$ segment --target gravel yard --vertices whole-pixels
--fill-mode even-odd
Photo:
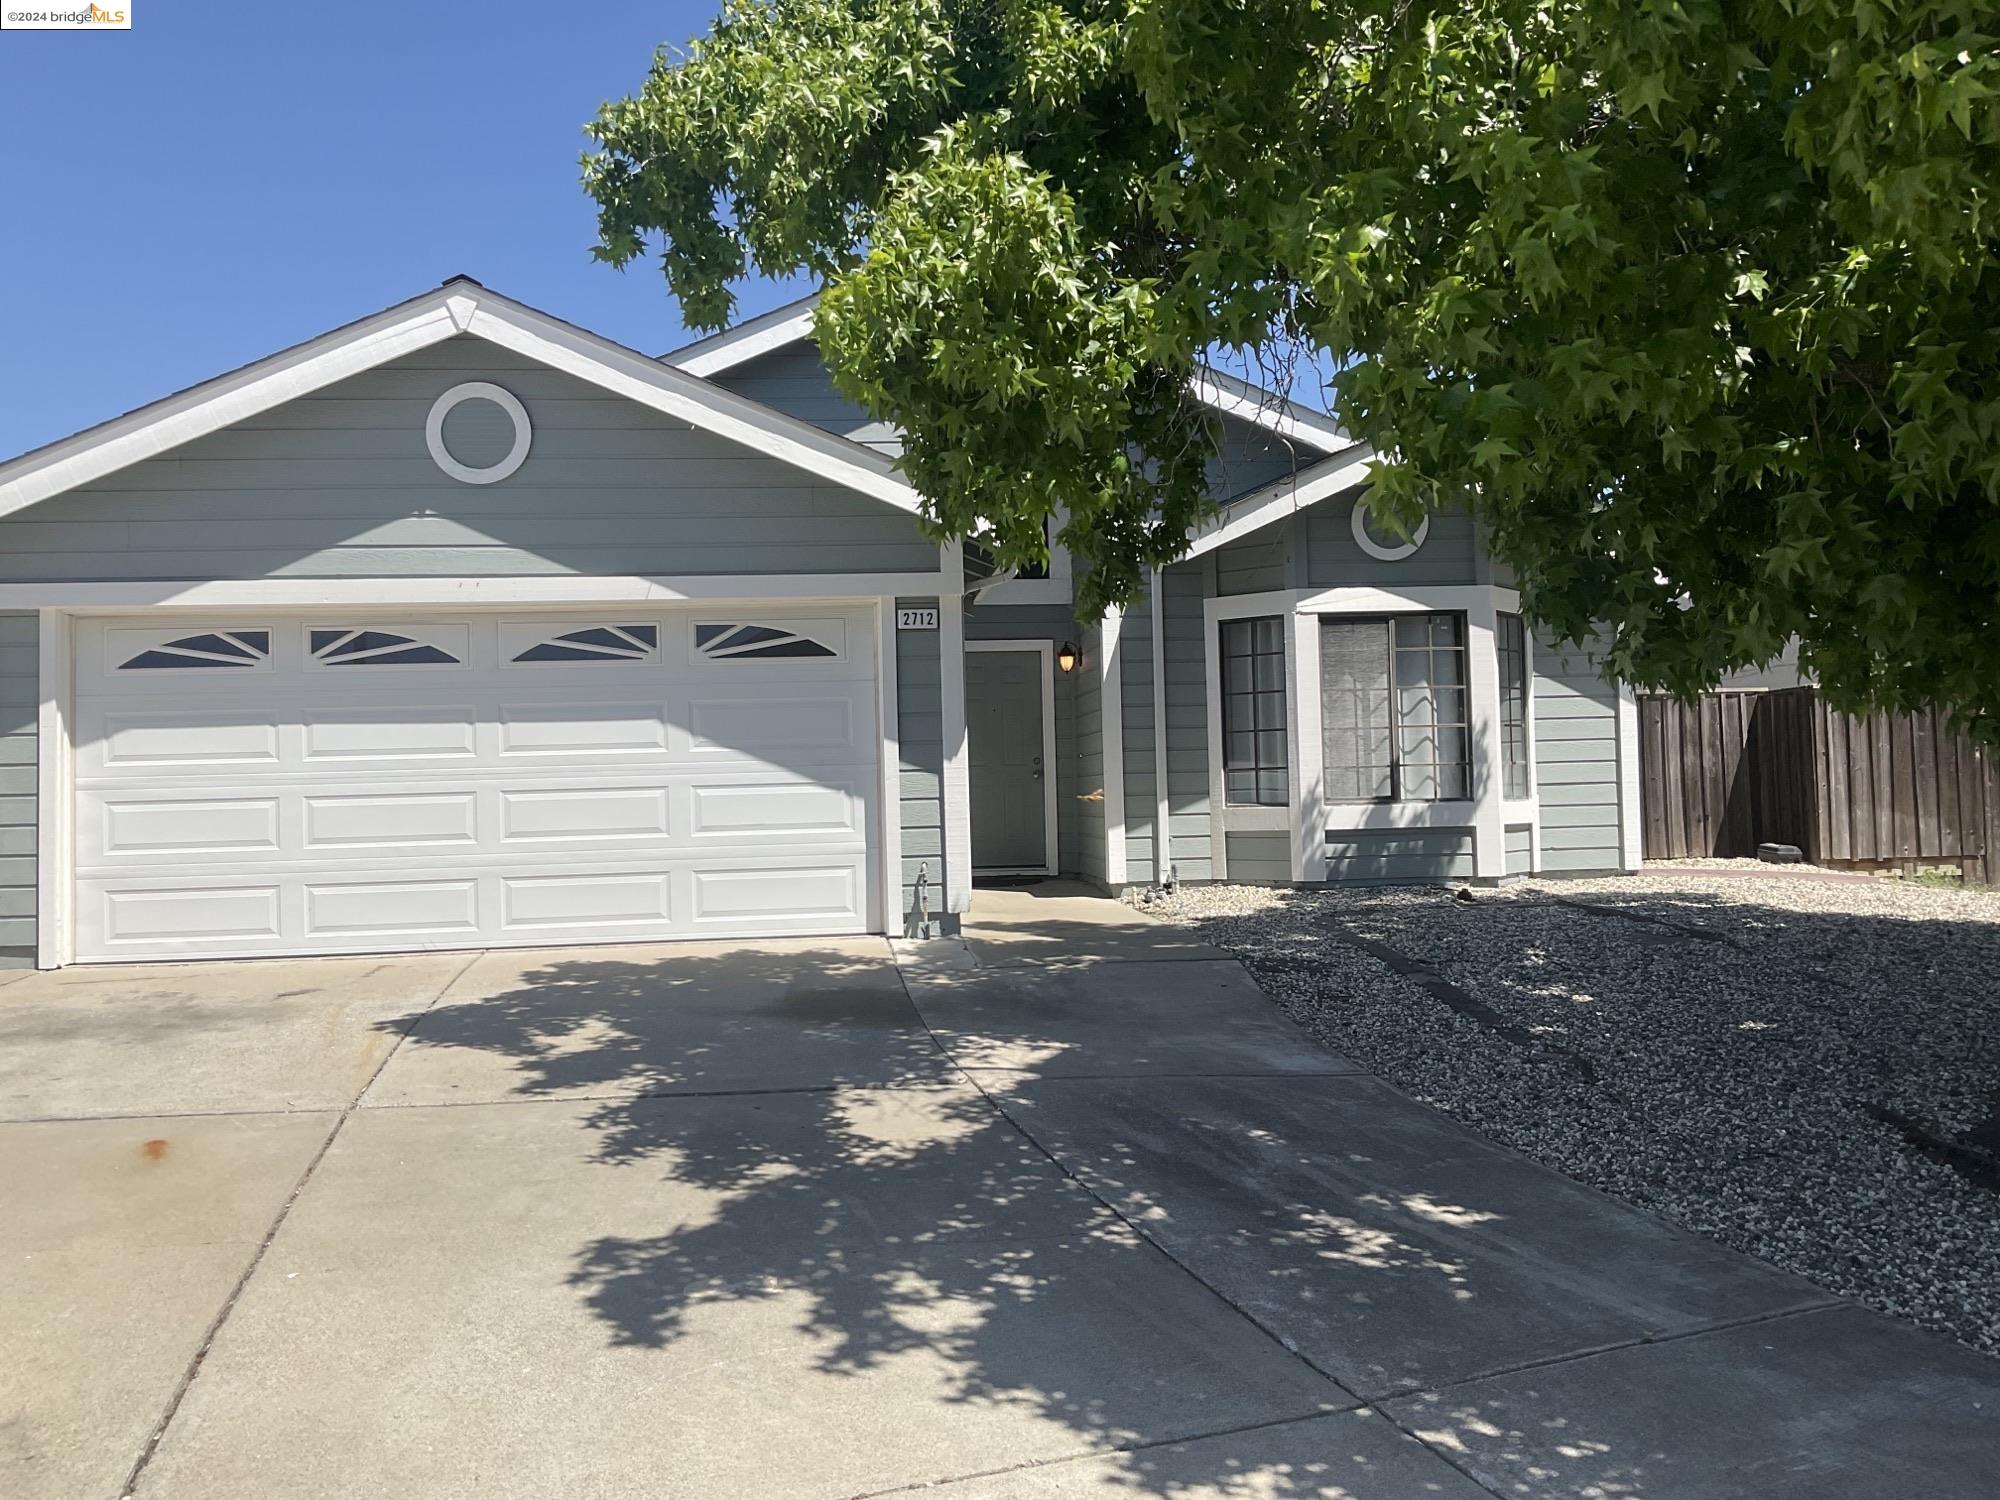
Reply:
[[[1871,1305],[2000,1356],[2000,892],[1729,872],[1526,883],[1468,895],[1416,887],[1304,892],[1233,886],[1187,888],[1148,907],[1239,955],[1283,1008],[1314,1034],[1414,1095],[1568,1174]]]

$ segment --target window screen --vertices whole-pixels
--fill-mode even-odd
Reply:
[[[1497,618],[1496,650],[1498,665],[1503,762],[1503,796],[1510,798],[1526,798],[1532,789],[1527,726],[1528,704],[1527,657],[1523,619],[1517,614],[1500,613]]]
[[[1225,802],[1240,805],[1287,805],[1289,801],[1283,620],[1276,616],[1223,622],[1220,628],[1224,790]]]
[[[1464,619],[1455,613],[1368,619],[1324,616],[1320,624],[1323,770],[1329,801],[1460,800],[1472,794]]]
[[[1320,646],[1323,767],[1328,800],[1340,802],[1388,800],[1394,795],[1392,742],[1393,733],[1386,621],[1322,617]]]

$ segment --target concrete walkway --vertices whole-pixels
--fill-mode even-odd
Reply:
[[[933,1488],[950,1500],[1136,1495],[1381,1500],[1989,1497],[2000,1446],[2000,1364],[1872,1315],[1502,1152],[1312,1044],[1271,1007],[1232,960],[1111,903],[1052,886],[983,893],[966,942],[898,951],[878,939],[86,970],[12,978],[0,991],[0,1494],[27,1500],[86,1497],[862,1497]]]

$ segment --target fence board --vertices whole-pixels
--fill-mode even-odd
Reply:
[[[1962,849],[1959,784],[1955,757],[1952,752],[1952,728],[1945,714],[1935,714],[1930,717],[1935,770],[1935,782],[1938,807],[1939,855],[1945,858],[1960,858]]]
[[[1853,858],[1852,805],[1849,787],[1851,754],[1846,715],[1822,714],[1815,716],[1824,724],[1829,748],[1824,783],[1828,796],[1819,800],[1825,808],[1831,837],[1826,857],[1835,861],[1845,861]]]

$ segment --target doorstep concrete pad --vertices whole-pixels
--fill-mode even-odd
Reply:
[[[1456,1381],[1530,1362],[1828,1301],[1826,1294],[1796,1278],[1668,1225],[1496,1146],[1372,1078],[1032,1081],[1005,1095],[1006,1108],[1034,1138],[1192,1270],[1353,1391],[1368,1397]]]
[[[211,1324],[294,1185],[332,1127],[332,1115],[298,1114],[0,1124],[0,1431],[0,1492],[13,1500],[107,1500],[116,1497]]]
[[[1635,1347],[1394,1402],[1391,1413],[1500,1493],[1572,1500],[1625,1496],[1699,1500],[1990,1500],[2000,1485],[2000,1362],[1849,1304],[1662,1344]]]
[[[520,1099],[956,1082],[957,1076],[928,1035],[881,938],[822,939],[545,950],[497,950],[481,955],[436,1004],[394,1023],[414,1028],[364,1102],[369,1106],[476,1102]]]
[[[347,1497],[842,1497],[1118,1446],[1302,1417],[1343,1403],[1339,1391],[1275,1345],[1148,1245],[1103,1216],[1052,1173],[1037,1179],[1005,1124],[932,1098],[929,1116],[890,1122],[854,1096],[839,1116],[834,1095],[618,1101],[607,1133],[604,1102],[365,1110],[351,1116],[223,1330],[137,1492],[151,1500]],[[929,1229],[963,1211],[975,1220],[959,1235]],[[640,1119],[647,1149],[617,1133]]]
[[[1491,1495],[1376,1413],[1363,1409],[1171,1445],[1126,1451],[965,1480],[923,1492],[943,1500],[1128,1500],[1133,1496],[1170,1496],[1177,1500],[1491,1500]]]
[[[1192,939],[1185,928],[1153,918],[1076,881],[1046,881],[1024,888],[975,888],[962,933],[980,964],[991,967],[1088,965],[1114,961],[1216,960],[1229,956],[1223,951]]]
[[[1360,1066],[1323,1048],[1273,1006],[1235,960],[1166,964],[1106,964],[1081,968],[983,969],[967,973],[911,976],[909,994],[941,1044],[963,1068],[1048,1076],[1167,1074],[1356,1073]]]
[[[459,954],[76,968],[40,973],[0,989],[0,1118],[27,1119],[344,1107],[364,1085],[395,1041],[392,1021],[426,1005],[469,960]]]

